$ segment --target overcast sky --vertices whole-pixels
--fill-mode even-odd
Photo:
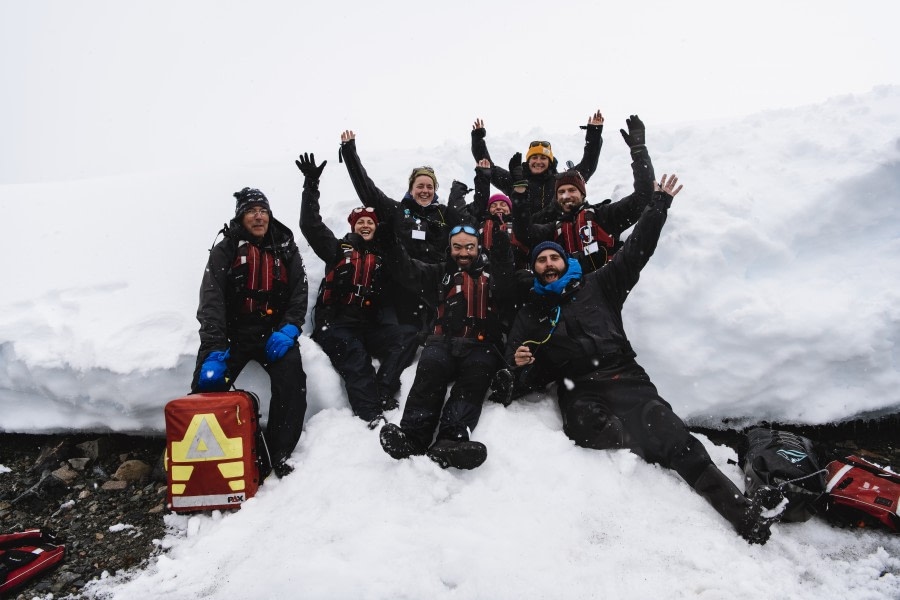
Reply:
[[[890,0],[855,3],[831,1],[758,1],[739,6],[715,1],[574,2],[558,3],[530,0],[515,2],[298,2],[275,0],[249,3],[213,1],[0,1],[0,184],[85,178],[142,171],[199,169],[225,165],[240,167],[289,158],[307,148],[333,158],[341,129],[354,128],[367,149],[434,147],[446,142],[465,143],[474,117],[484,117],[489,133],[536,134],[535,128],[553,131],[575,129],[598,107],[618,125],[631,112],[655,124],[749,114],[762,109],[798,105],[899,81],[900,38],[895,31],[900,4]]]

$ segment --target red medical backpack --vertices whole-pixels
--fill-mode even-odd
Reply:
[[[165,406],[166,439],[167,503],[172,512],[183,512],[236,508],[255,495],[260,484],[260,471],[269,462],[258,455],[259,451],[265,452],[265,444],[259,428],[258,400],[253,393],[244,391],[193,394],[171,401]]]

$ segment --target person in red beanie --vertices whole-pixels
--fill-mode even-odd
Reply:
[[[295,162],[304,176],[300,223],[301,231],[318,257],[324,261],[326,274],[320,286],[315,308],[312,338],[321,346],[344,381],[350,405],[354,413],[373,429],[384,421],[384,411],[398,408],[396,396],[400,388],[400,376],[415,356],[417,327],[400,324],[395,307],[395,297],[399,292],[382,265],[384,249],[379,235],[379,219],[374,209],[366,207],[354,208],[348,216],[351,231],[339,240],[322,221],[319,204],[319,179],[327,161],[317,166],[312,155],[304,154]],[[379,358],[382,362],[376,372],[371,357]]]

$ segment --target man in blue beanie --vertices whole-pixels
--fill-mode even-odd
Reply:
[[[777,490],[763,486],[749,499],[715,466],[701,442],[691,435],[682,421],[659,395],[644,369],[638,364],[623,327],[622,310],[626,298],[655,249],[673,197],[681,190],[674,175],[668,182],[665,174],[622,249],[604,266],[584,276],[578,259],[571,258],[559,244],[548,240],[534,246],[531,258],[534,280],[530,302],[520,310],[508,337],[506,362],[515,362],[518,377],[526,379],[532,367],[556,374],[558,399],[566,435],[580,446],[595,449],[627,448],[648,461],[674,470],[736,528],[737,532],[751,543],[765,544],[770,535],[770,526],[780,518],[775,509],[783,498]]]
[[[279,478],[294,470],[287,462],[300,438],[306,409],[306,379],[297,342],[306,315],[308,286],[302,259],[290,229],[273,217],[268,200],[258,189],[244,188],[236,194],[235,216],[223,231],[224,239],[211,249],[201,286],[198,313],[201,343],[192,384],[192,392],[212,392],[227,391],[249,361],[256,360],[269,374],[272,393],[265,435],[273,470]]]

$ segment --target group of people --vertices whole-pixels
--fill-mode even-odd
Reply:
[[[486,397],[508,405],[512,398],[554,383],[566,435],[579,446],[596,449],[628,449],[651,462],[673,469],[751,543],[766,543],[783,497],[776,489],[762,487],[749,499],[716,467],[703,446],[660,395],[639,363],[623,329],[622,306],[656,247],[670,204],[682,188],[676,176],[656,178],[646,145],[644,124],[633,114],[620,131],[632,157],[633,192],[618,201],[588,203],[586,184],[597,168],[602,142],[603,116],[598,110],[587,119],[583,160],[561,171],[550,142],[537,140],[511,158],[506,169],[494,163],[487,149],[484,122],[476,119],[471,134],[475,165],[474,190],[454,180],[446,205],[438,201],[438,179],[431,166],[413,168],[404,197],[395,201],[376,186],[361,163],[353,131],[342,132],[340,154],[361,204],[348,214],[349,231],[339,238],[321,220],[319,184],[327,161],[317,165],[313,154],[302,154],[295,163],[304,177],[299,230],[325,266],[325,276],[318,288],[310,337],[321,346],[344,381],[351,411],[378,433],[383,450],[396,460],[424,454],[444,468],[474,469],[487,459],[487,446],[472,438]],[[258,189],[246,188],[236,193],[235,215],[211,253],[202,284],[198,314],[201,340],[192,391],[226,391],[250,359],[259,362],[270,376],[272,396],[266,433],[274,473],[281,478],[293,470],[287,461],[300,437],[306,405],[305,378],[297,343],[306,319],[308,285],[302,260],[290,229],[275,219],[267,198]],[[417,368],[399,423],[388,422],[384,413],[399,408],[400,375],[413,361],[422,346]]]

